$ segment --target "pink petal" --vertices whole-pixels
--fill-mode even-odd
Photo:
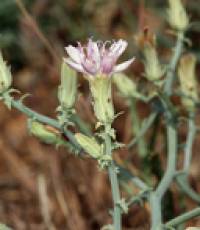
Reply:
[[[119,40],[116,44],[116,45],[112,51],[111,51],[116,59],[120,57],[118,56],[122,56],[121,55],[125,50],[127,47],[128,43],[127,42],[123,40]]]
[[[68,58],[64,58],[64,62],[67,64],[72,68],[79,72],[84,73],[85,73],[85,71],[81,64],[79,64],[75,62]]]
[[[93,42],[90,38],[88,42],[87,51],[88,59],[93,60],[97,65],[98,68],[100,64],[100,55],[99,48],[97,42]]]
[[[132,63],[135,59],[136,58],[133,58],[120,64],[115,66],[113,69],[113,73],[120,72],[121,72],[128,68]]]
[[[76,48],[70,45],[69,46],[65,48],[69,56],[74,62],[79,63],[81,62],[81,52]]]
[[[83,62],[83,67],[87,73],[92,74],[90,75],[95,75],[97,73],[98,69],[96,65],[92,62],[90,61],[92,60],[86,59],[84,63]]]
[[[104,55],[101,60],[101,67],[100,65],[101,69],[101,72],[105,74],[110,74],[112,71],[115,64],[114,60],[113,62],[113,58],[112,56]]]

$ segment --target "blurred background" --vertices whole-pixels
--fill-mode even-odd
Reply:
[[[166,21],[166,14],[167,0],[16,0],[0,0],[0,47],[5,58],[11,66],[14,80],[14,88],[19,89],[23,94],[28,93],[32,95],[25,100],[26,105],[41,113],[56,118],[56,109],[58,105],[57,90],[60,80],[60,66],[64,52],[64,47],[70,44],[74,44],[78,41],[85,43],[90,36],[97,40],[106,40],[123,38],[129,42],[129,46],[124,58],[130,57],[134,55],[138,58],[129,70],[129,76],[135,76],[136,80],[142,77],[143,65],[140,59],[140,55],[134,41],[134,36],[147,27],[157,35],[157,42],[161,59],[165,62],[169,60],[171,49],[174,45],[174,37],[170,35]],[[14,109],[10,112],[1,102],[0,110],[0,222],[6,224],[16,230],[41,230],[45,229],[89,230],[96,230],[111,221],[108,211],[112,206],[110,188],[106,172],[101,172],[94,161],[89,159],[81,159],[62,148],[56,149],[51,146],[45,145],[35,138],[30,136],[27,130],[26,117]],[[124,114],[117,119],[114,125],[117,130],[118,141],[127,143],[132,139],[131,120],[126,101],[114,91],[114,101],[117,112],[124,110]],[[134,205],[128,215],[123,215],[123,225],[125,230],[132,229],[149,230],[149,207],[145,204],[144,206]],[[87,82],[80,78],[79,85],[80,93],[76,105],[77,112],[84,121],[94,127],[95,119],[91,108]],[[166,215],[166,219],[177,215],[187,209],[191,209],[196,206],[190,199],[186,199],[174,185]],[[200,192],[200,173],[199,166],[200,156],[198,152],[200,140],[198,136],[195,141],[193,162],[191,170],[191,185],[195,190]],[[188,50],[194,52],[200,62],[200,28],[197,23],[188,33],[187,37],[192,40],[192,45],[188,46]],[[200,0],[184,1],[191,20],[195,22],[200,21]],[[131,153],[130,160],[132,169],[136,174],[142,170],[136,147]],[[153,155],[163,153],[163,132],[162,123],[158,129],[160,136],[152,149]],[[137,107],[141,118],[145,118],[149,113],[150,108],[145,104],[138,103]],[[128,153],[126,149],[121,149],[118,155],[120,159],[126,159]],[[200,218],[191,221],[188,225],[200,226]],[[187,131],[183,128],[180,138],[184,138]],[[198,77],[199,71],[199,65],[196,72]]]

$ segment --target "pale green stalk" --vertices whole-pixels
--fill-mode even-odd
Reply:
[[[177,151],[177,133],[176,128],[174,124],[168,124],[167,129],[167,139],[168,145],[167,143],[168,148],[168,152],[167,167],[164,175],[156,190],[156,192],[159,198],[162,199],[162,198],[169,187],[169,186],[173,179],[176,173],[176,169]]]
[[[116,168],[116,167],[113,160],[108,168],[108,172],[111,185],[112,194],[114,206],[113,219],[114,230],[121,230],[121,216],[120,199],[120,194],[119,185]],[[105,148],[106,154],[112,155],[111,141],[111,138],[109,134],[106,134],[105,141]]]
[[[182,53],[183,47],[184,37],[184,33],[183,31],[179,31],[177,36],[178,36],[175,48],[174,49],[174,54],[169,64],[168,73],[167,71],[166,81],[164,89],[164,91],[167,95],[171,95],[172,93],[172,86],[174,81],[176,68],[180,57]]]
[[[70,141],[75,148],[79,151],[81,151],[81,149],[80,145],[79,145],[74,137],[74,135],[69,131],[65,129],[64,131],[63,129],[57,120],[50,118],[46,116],[40,114],[27,107],[23,104],[21,100],[15,100],[11,97],[9,97],[10,102],[12,107],[17,109],[18,110],[23,113],[30,118],[35,119],[35,120],[44,124],[46,124],[63,131],[66,136]],[[2,96],[3,98],[3,95]]]
[[[188,221],[189,220],[198,216],[200,216],[200,207],[196,208],[181,215],[177,217],[172,220],[168,221],[165,225],[167,228],[174,227],[175,227],[183,223]]]

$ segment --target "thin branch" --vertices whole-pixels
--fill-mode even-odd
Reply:
[[[185,213],[177,217],[172,220],[171,220],[164,225],[169,228],[170,227],[175,227],[183,223],[184,223],[193,218],[200,216],[200,207],[199,207],[195,209]]]
[[[173,179],[176,173],[176,169],[177,147],[177,134],[175,124],[168,124],[167,129],[168,151],[167,168],[163,178],[162,179],[156,190],[157,195],[162,199],[162,198],[169,187],[169,186]]]
[[[164,91],[167,95],[171,95],[172,93],[172,86],[174,81],[176,68],[177,65],[180,57],[182,53],[184,41],[184,31],[183,33],[182,31],[178,33],[178,37],[175,48],[174,49],[174,54],[172,58],[170,63],[169,64],[168,73],[167,71],[166,81],[164,89]]]

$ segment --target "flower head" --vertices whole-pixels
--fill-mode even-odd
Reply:
[[[89,76],[103,75],[110,76],[114,73],[123,71],[133,62],[135,58],[131,58],[131,59],[120,64],[116,64],[118,59],[122,54],[125,50],[127,46],[127,42],[121,39],[116,42],[113,42],[108,48],[107,44],[110,42],[95,42],[89,39],[86,47],[83,47],[79,42],[77,47],[73,47],[75,46],[70,45],[66,48],[69,58],[64,59],[66,63],[77,71]]]

